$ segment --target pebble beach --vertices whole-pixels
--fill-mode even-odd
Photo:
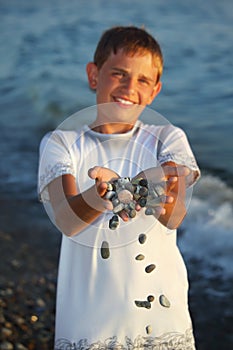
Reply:
[[[1,256],[0,275],[0,350],[24,350],[28,349],[49,350],[53,349],[55,298],[57,266],[60,239],[60,235],[55,233],[53,227],[47,219],[40,203],[19,201],[13,204],[1,203],[1,221],[4,225],[5,229],[0,231],[0,252]],[[15,213],[13,229],[8,230],[10,218],[4,214],[10,211]]]

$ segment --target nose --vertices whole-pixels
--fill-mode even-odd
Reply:
[[[123,84],[124,88],[126,89],[128,93],[133,94],[135,92],[136,88],[136,83],[134,78],[129,76],[125,78]]]

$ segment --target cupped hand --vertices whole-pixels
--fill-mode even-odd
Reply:
[[[94,166],[94,167],[89,169],[88,171],[88,175],[91,179],[95,180],[96,188],[99,195],[99,196],[103,198],[106,193],[107,189],[107,182],[110,182],[120,177],[116,172],[108,168],[98,166]],[[111,202],[109,201],[108,201],[109,203]]]

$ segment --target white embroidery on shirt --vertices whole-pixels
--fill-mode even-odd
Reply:
[[[195,350],[194,340],[193,335],[192,329],[188,329],[185,334],[174,332],[167,333],[159,337],[147,337],[139,336],[134,340],[129,339],[131,338],[126,337],[125,344],[118,343],[116,336],[107,339],[103,342],[99,341],[91,344],[88,343],[87,339],[82,339],[75,343],[73,343],[65,339],[61,339],[57,340],[55,346],[55,350],[120,350],[180,350]]]
[[[59,162],[53,166],[49,165],[45,168],[43,175],[40,176],[40,188],[42,189],[46,187],[51,181],[58,177],[66,174],[70,174],[74,176],[75,176],[75,173],[73,168],[73,164],[71,162],[61,163],[63,162]]]

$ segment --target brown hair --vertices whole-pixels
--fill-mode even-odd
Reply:
[[[94,56],[94,62],[97,66],[99,70],[108,58],[112,52],[116,54],[119,49],[123,49],[124,52],[128,55],[133,55],[137,53],[142,54],[151,53],[155,64],[158,69],[158,82],[162,74],[163,68],[163,58],[161,49],[158,43],[146,30],[142,28],[138,28],[134,26],[119,26],[108,29],[104,32],[101,37],[97,46]]]

